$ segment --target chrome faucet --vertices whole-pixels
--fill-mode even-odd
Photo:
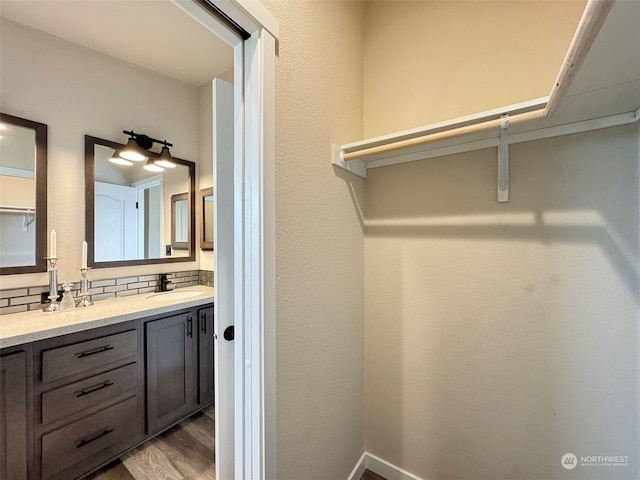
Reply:
[[[160,278],[159,289],[160,292],[164,292],[172,290],[175,288],[175,284],[167,278],[168,274],[160,274]]]

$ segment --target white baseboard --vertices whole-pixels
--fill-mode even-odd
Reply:
[[[368,469],[377,474],[389,480],[424,480],[378,457],[367,452],[364,452],[362,456],[354,468],[347,480],[360,480],[361,477],[366,469]]]
[[[367,454],[365,451],[362,455],[353,470],[347,480],[360,480],[366,468],[366,462]]]

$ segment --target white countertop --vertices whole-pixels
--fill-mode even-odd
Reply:
[[[188,290],[201,291],[200,295],[183,299],[154,301],[146,299],[154,293],[147,293],[138,295],[98,301],[91,307],[81,308],[60,312],[46,313],[42,311],[33,311],[9,314],[0,316],[0,348],[8,347],[114,324],[154,315],[166,313],[207,304],[214,301],[214,288],[203,286],[190,286],[173,291],[184,291]]]

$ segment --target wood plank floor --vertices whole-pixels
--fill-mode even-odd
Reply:
[[[385,478],[367,469],[362,476],[360,480],[386,480]]]
[[[214,407],[210,407],[194,415],[146,443],[126,454],[118,460],[87,477],[86,480],[215,480],[215,466]]]
[[[214,410],[212,406],[196,414],[155,438],[126,454],[121,458],[89,476],[84,480],[215,480],[215,465]],[[360,480],[385,480],[384,478],[366,469]]]

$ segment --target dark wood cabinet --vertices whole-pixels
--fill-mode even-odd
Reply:
[[[144,439],[143,422],[143,399],[141,387],[141,365],[140,321],[132,321],[41,341],[34,344],[33,359],[34,422],[33,427],[34,447],[33,478],[44,480],[68,480],[80,477],[103,463],[120,455]]]
[[[125,400],[89,416],[80,419],[68,425],[45,434],[41,438],[42,454],[41,467],[43,479],[68,480],[80,476],[106,461],[122,453],[134,445],[139,438],[138,405],[137,396],[132,396]]]
[[[27,370],[27,353],[23,350],[4,355],[0,353],[0,479],[27,480]]]
[[[191,415],[214,400],[214,367],[213,304],[182,310],[168,316],[162,314],[52,338],[0,350],[0,480],[68,480],[80,478]]]
[[[199,369],[198,367],[199,375],[198,404],[203,405],[213,402],[214,398],[214,333],[214,309],[211,305],[210,307],[204,308],[198,310],[199,327]]]
[[[147,433],[153,434],[172,424],[196,408],[198,351],[197,346],[198,326],[194,311],[183,313],[145,323],[147,400]]]

